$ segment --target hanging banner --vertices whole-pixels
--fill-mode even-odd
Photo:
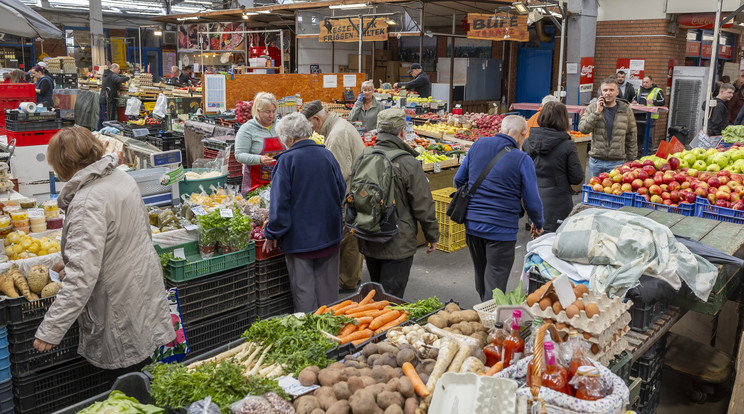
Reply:
[[[715,19],[715,13],[701,13],[697,14],[683,14],[679,15],[678,20],[680,29],[714,29]],[[720,27],[724,28],[728,28],[733,26],[733,19]],[[721,20],[725,19],[725,14],[721,14]]]
[[[319,42],[359,42],[359,30],[358,32],[359,18],[348,18],[334,19],[326,18],[320,26]],[[374,17],[372,18],[363,18],[363,24],[362,41],[384,41],[388,40],[388,24],[381,18]]]
[[[127,68],[126,55],[126,39],[119,37],[110,37],[110,46],[112,61],[112,63],[116,63],[122,68]]]
[[[495,19],[493,14],[481,14],[469,13],[467,19],[469,26],[467,33],[467,39],[476,39],[498,41],[505,41],[503,40],[524,42],[529,40],[529,35],[526,15],[520,15],[501,13],[497,13]]]
[[[580,83],[580,92],[590,92],[593,90],[594,74],[594,57],[582,57],[581,60]]]
[[[188,24],[178,26],[178,47],[179,51],[217,51],[224,50],[228,51],[237,50],[244,50],[245,33],[244,35],[245,26],[243,22],[232,22],[230,23]]]

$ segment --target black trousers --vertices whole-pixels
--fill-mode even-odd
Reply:
[[[466,243],[469,249],[473,263],[475,274],[475,283],[476,291],[484,302],[493,298],[493,289],[498,288],[505,291],[515,256],[515,247],[516,241],[494,241],[485,239],[470,234],[466,234]]]
[[[403,298],[409,277],[413,260],[413,256],[407,258],[395,260],[387,259],[378,259],[370,257],[365,257],[368,270],[372,281],[381,284],[387,294]]]
[[[104,370],[108,382],[112,385],[118,377],[128,373],[137,372],[141,371],[144,367],[152,363],[152,359],[149,357],[143,361],[128,367],[116,369],[112,369]]]

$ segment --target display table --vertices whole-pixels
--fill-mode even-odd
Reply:
[[[634,111],[645,112],[646,114],[644,141],[644,149],[643,154],[644,156],[648,155],[649,140],[654,138],[650,136],[650,126],[652,118],[651,119],[652,114],[664,113],[668,112],[668,108],[666,107],[644,106],[646,105],[630,104],[631,107]]]

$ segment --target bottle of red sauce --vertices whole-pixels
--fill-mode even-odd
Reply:
[[[572,391],[569,385],[567,369],[556,363],[555,346],[553,342],[546,341],[544,344],[544,351],[545,369],[542,375],[542,386],[552,389],[555,391],[567,394],[572,395]]]
[[[524,341],[519,334],[521,315],[521,310],[514,310],[512,314],[511,327],[511,333],[504,339],[503,346],[503,367],[506,368],[515,363],[522,358],[524,351]]]
[[[571,357],[568,372],[568,378],[570,382],[580,366],[591,366],[592,364],[590,360],[585,357],[583,350],[583,342],[577,331],[571,330],[569,333],[569,338],[567,342],[567,346],[571,353]]]
[[[507,331],[504,331],[502,322],[496,322],[494,329],[489,336],[492,341],[492,343],[486,346],[483,351],[486,356],[486,365],[490,367],[502,360],[503,343],[507,335]]]

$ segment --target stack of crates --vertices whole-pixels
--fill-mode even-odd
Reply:
[[[6,133],[8,142],[15,140],[17,146],[26,146],[47,145],[52,136],[56,134],[61,128],[61,119],[59,110],[55,110],[37,113],[28,113],[22,112],[17,109],[6,109],[4,115]]]
[[[286,263],[284,254],[278,256],[256,261],[256,283],[257,313],[259,318],[264,319],[273,316],[284,314],[293,313],[294,309],[289,279],[288,269]]]
[[[9,84],[0,84],[0,110],[13,109],[18,109],[19,105],[24,102],[36,102],[35,84]],[[4,135],[6,133],[5,128],[5,117],[0,115],[0,135]]]
[[[658,404],[661,391],[661,384],[667,336],[665,335],[631,366],[630,376],[642,379],[639,400],[633,409],[639,414],[643,414],[654,413]]]
[[[242,182],[242,165],[235,158],[234,148],[235,140],[235,136],[227,136],[223,137],[217,137],[207,138],[203,140],[204,150],[203,157],[206,159],[216,159],[219,152],[230,147],[230,153],[228,165],[228,175],[226,183],[229,185],[240,185]]]
[[[9,348],[7,334],[5,311],[5,300],[0,300],[0,414],[10,414],[14,412],[13,395]]]
[[[49,413],[100,393],[110,387],[109,378],[104,371],[93,366],[77,354],[78,342],[78,324],[73,325],[59,344],[50,351],[38,352],[33,347],[35,334],[49,307],[54,301],[55,297],[42,298],[32,302],[21,297],[5,300],[7,311],[7,338],[12,380],[13,405],[16,413]],[[0,382],[0,408],[4,411],[6,402],[2,395],[2,382]],[[0,356],[3,349],[0,345]]]
[[[183,133],[164,131],[159,131],[159,132],[142,137],[141,139],[158,148],[162,151],[167,151],[180,150],[182,163],[186,167],[186,150],[185,141]]]
[[[451,195],[457,190],[452,187],[449,187],[438,190],[432,191],[432,196],[435,203],[435,212],[439,227],[440,235],[437,244],[437,250],[441,250],[447,252],[452,252],[466,247],[465,236],[465,228],[464,224],[458,224],[453,222],[446,213],[449,204],[452,199]]]

